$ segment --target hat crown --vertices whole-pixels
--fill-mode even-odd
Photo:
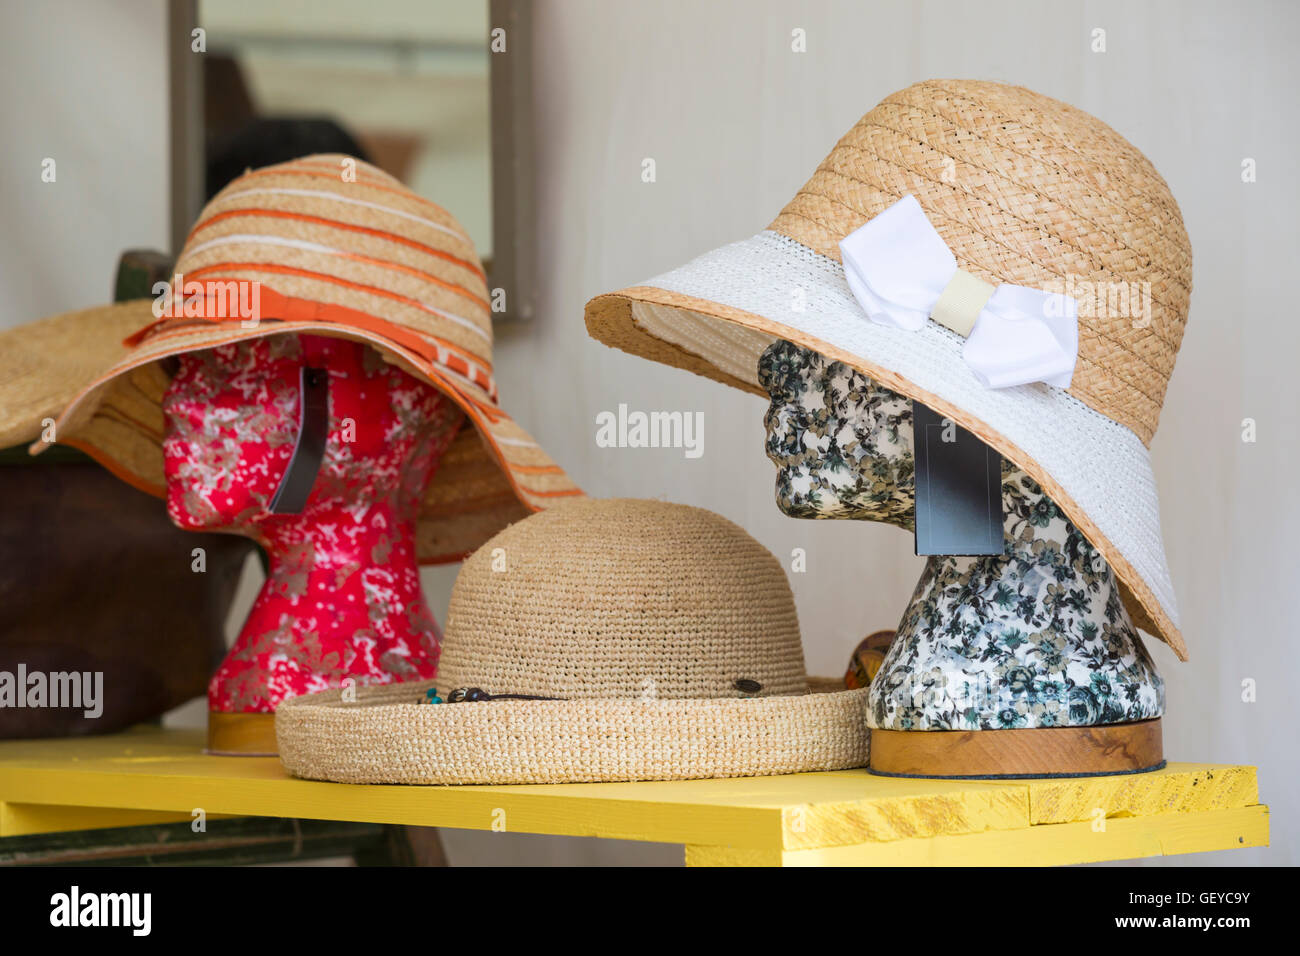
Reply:
[[[174,270],[188,281],[252,281],[289,299],[346,309],[404,327],[429,341],[490,369],[492,349],[491,311],[483,268],[467,232],[450,213],[371,164],[348,155],[318,154],[246,172],[223,187],[202,210],[177,260]]]
[[[837,261],[839,241],[906,195],[914,195],[962,268],[987,281],[1063,292],[1079,301],[1079,356],[1070,392],[1095,410],[1133,430],[1147,444],[1152,437],[1185,326],[1191,289],[1191,248],[1178,207],[1168,187],[1145,156],[1105,123],[1072,106],[1020,87],[979,81],[939,80],[920,83],[888,96],[845,135],[769,228]]]
[[[438,676],[438,688],[478,687],[490,694],[518,694],[567,699],[691,699],[784,696],[806,693],[808,689],[794,600],[784,572],[774,556],[738,526],[707,510],[657,501],[625,499],[581,499],[532,516],[498,533],[465,562],[453,589]]]

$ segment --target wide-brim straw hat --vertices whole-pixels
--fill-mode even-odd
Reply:
[[[450,214],[375,167],[347,156],[320,155],[248,172],[226,186],[201,212],[173,269],[185,284],[201,282],[209,296],[193,296],[195,316],[178,309],[159,321],[151,298],[60,315],[9,330],[0,337],[0,447],[31,441],[34,454],[44,449],[42,421],[57,417],[54,439],[85,451],[116,475],[152,495],[165,495],[162,397],[171,379],[162,359],[270,334],[313,333],[371,344],[384,359],[442,391],[464,411],[471,426],[461,429],[425,492],[417,525],[417,555],[424,564],[460,560],[502,527],[552,503],[582,494],[564,472],[499,405],[492,365],[492,324],[485,274],[469,237]],[[212,294],[228,283],[258,284],[260,321],[246,328],[235,307]]]
[[[1191,251],[1178,206],[1162,178],[1139,151],[1108,126],[1078,109],[1020,87],[976,81],[926,81],[889,96],[851,128],[770,226],[754,237],[708,252],[680,268],[587,303],[586,322],[590,334],[611,346],[766,396],[756,377],[759,355],[779,338],[820,352],[953,419],[1031,475],[1115,569],[1133,622],[1167,642],[1183,660],[1186,653],[1160,529],[1156,484],[1148,451],[1185,326],[1191,286]],[[1077,363],[1069,390],[1039,383],[987,389],[963,361],[964,338],[931,320],[917,333],[869,321],[846,283],[839,242],[910,193],[965,270],[988,283],[1008,283],[1081,296],[1089,288],[1150,294],[1150,315],[1138,318],[1080,305]]]
[[[861,767],[867,764],[866,689],[845,690],[843,682],[806,677],[795,605],[785,573],[774,556],[738,526],[709,511],[660,501],[582,498],[530,517],[495,536],[464,564],[454,585],[437,680],[307,695],[285,703],[275,713],[279,753],[285,768],[299,777],[352,783],[505,784],[657,780],[765,775]],[[545,699],[495,699],[452,702],[458,689]],[[434,687],[444,703],[422,703]]]

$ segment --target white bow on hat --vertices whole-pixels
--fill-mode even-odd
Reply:
[[[1070,296],[1004,283],[996,287],[958,268],[955,257],[929,221],[916,198],[908,194],[841,241],[840,247],[846,278],[853,294],[871,321],[909,331],[919,331],[930,318],[966,338],[962,356],[974,375],[987,388],[1001,388],[1036,382],[1069,388],[1078,355],[1078,306]]]

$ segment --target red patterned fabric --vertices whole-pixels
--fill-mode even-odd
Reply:
[[[235,644],[209,684],[210,710],[226,712],[271,712],[286,698],[339,685],[347,677],[362,685],[433,677],[442,636],[420,590],[414,543],[415,520],[421,494],[465,417],[442,393],[386,363],[372,349],[355,342],[321,336],[274,335],[184,355],[163,404],[167,425],[164,447],[168,513],[181,528],[244,533],[261,543],[270,558],[270,573]],[[267,510],[291,457],[299,430],[299,375],[303,365],[329,370],[330,425],[324,460],[303,513],[275,516]]]

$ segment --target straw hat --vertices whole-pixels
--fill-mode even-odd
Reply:
[[[1171,191],[1146,158],[1111,128],[1073,107],[1022,88],[986,82],[928,80],[888,97],[848,132],[764,233],[713,251],[640,285],[597,297],[585,307],[588,332],[609,345],[763,395],[756,373],[759,354],[775,339],[787,339],[846,364],[957,421],[1036,479],[1117,572],[1134,623],[1164,639],[1182,659],[1187,657],[1160,531],[1156,487],[1148,451],[1187,318],[1191,279],[1191,247]],[[1002,388],[985,387],[964,361],[962,336],[930,320],[917,332],[869,321],[845,278],[839,242],[910,194],[963,269],[985,283],[1007,283],[1074,296],[1079,300],[1077,359],[1069,389],[1038,383]],[[1118,315],[1096,303],[1113,292],[1149,298],[1150,316]]]
[[[499,407],[491,363],[492,329],[485,275],[469,238],[451,215],[371,165],[345,156],[318,155],[246,173],[229,184],[202,210],[173,270],[183,278],[184,304],[164,300],[165,316],[157,319],[151,299],[64,314],[9,330],[0,337],[0,447],[39,438],[43,420],[58,415],[55,439],[83,450],[119,477],[156,497],[165,495],[162,444],[165,423],[160,403],[170,379],[160,360],[186,352],[271,334],[309,332],[369,343],[388,361],[449,395],[476,427],[463,430],[445,454],[424,498],[417,529],[417,553],[424,563],[459,560],[509,522],[580,492],[552,459]],[[261,317],[247,328],[235,304],[256,287]]]
[[[778,774],[865,766],[868,754],[865,689],[845,691],[841,682],[817,681],[814,691],[805,673],[796,612],[788,582],[777,560],[741,528],[711,512],[678,504],[628,499],[582,499],[533,516],[496,535],[463,565],[453,590],[438,679],[361,689],[350,703],[336,690],[295,698],[277,709],[276,726],[281,761],[292,774],[307,778],[359,783],[490,784],[657,780]],[[475,689],[501,699],[452,701]],[[426,704],[434,686],[445,703]]]

